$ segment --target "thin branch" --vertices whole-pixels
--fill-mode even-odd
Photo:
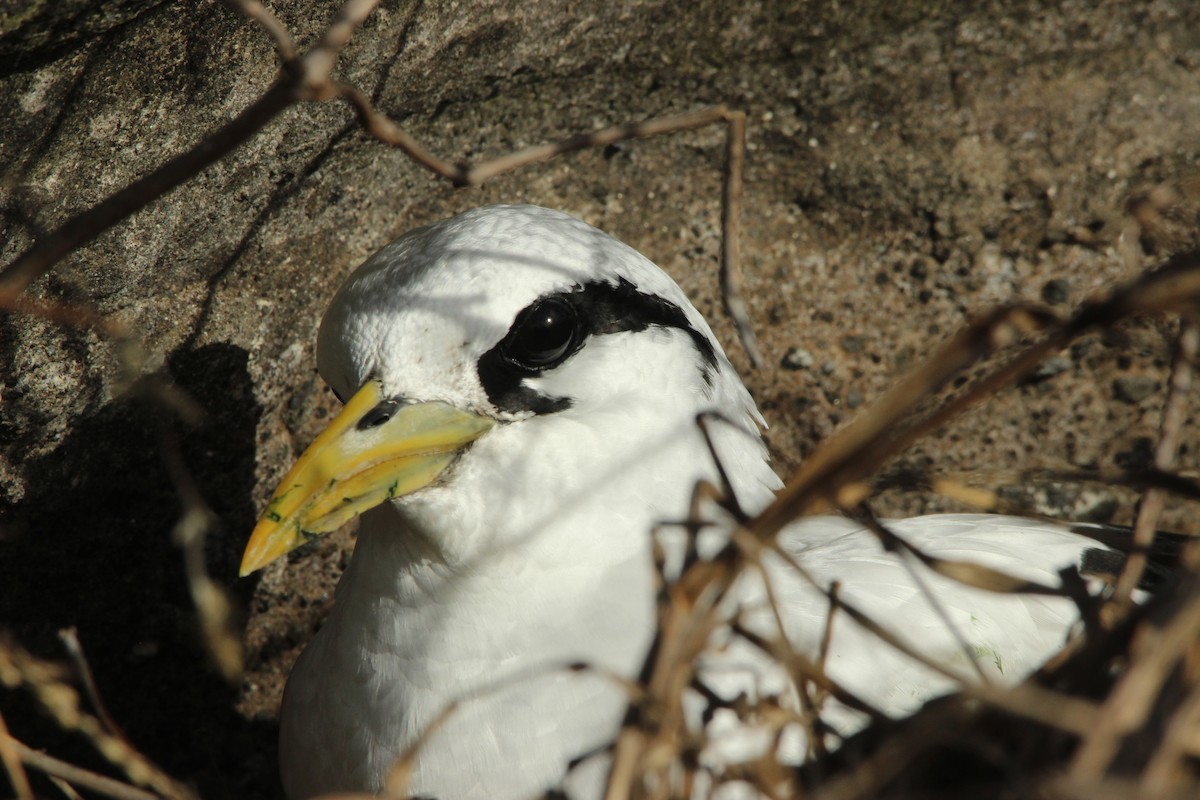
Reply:
[[[801,706],[797,721],[805,728],[810,751],[824,753],[827,749],[821,729],[825,727],[819,709],[810,696],[809,687],[817,687],[824,695],[852,696],[849,692],[836,684],[826,673],[824,658],[832,631],[832,620],[836,601],[837,583],[831,585],[829,609],[822,641],[822,649],[816,662],[801,656],[792,642],[769,574],[762,560],[763,543],[740,527],[734,531],[734,541],[742,551],[749,564],[753,565],[764,590],[778,636],[772,641],[760,640],[753,643],[787,668],[792,677],[793,687]],[[738,621],[733,629],[750,642],[752,633]],[[780,723],[779,734],[785,726]]]
[[[839,598],[839,608],[856,623],[894,649],[935,672],[955,682],[963,693],[1001,709],[1077,734],[1082,734],[1093,729],[1099,710],[1094,703],[1061,694],[1029,683],[1010,688],[973,684],[964,680],[962,676],[903,642],[899,637],[851,604]],[[768,545],[796,571],[831,600],[830,592],[819,585],[797,560],[773,539]]]
[[[306,65],[306,86],[313,94],[305,99],[326,99],[336,95],[336,90],[330,85],[329,78],[338,56],[349,41],[355,31],[365,20],[378,4],[379,0],[347,0],[316,46],[303,59]]]
[[[31,800],[34,796],[20,759],[20,752],[17,747],[18,741],[11,736],[2,713],[0,713],[0,761],[4,766],[11,786],[18,800]]]
[[[1184,425],[1186,421],[1193,376],[1193,368],[1200,345],[1200,328],[1194,318],[1186,315],[1182,320],[1176,343],[1174,363],[1162,416],[1160,435],[1154,458],[1154,469],[1164,473],[1173,469],[1179,451]],[[1117,583],[1115,598],[1118,603],[1128,603],[1144,572],[1155,536],[1158,522],[1164,507],[1166,492],[1160,488],[1150,488],[1145,494],[1135,523],[1133,540],[1134,550],[1130,553]]]
[[[775,640],[764,637],[738,623],[734,623],[733,630],[737,635],[764,653],[780,662],[796,680],[807,679],[847,707],[861,713],[873,722],[881,722],[889,719],[886,714],[839,684],[818,668],[815,662],[798,652],[784,649],[783,645]]]
[[[100,721],[108,733],[129,744],[127,737],[110,715],[99,693],[89,664],[85,656],[75,628],[69,627],[59,631],[58,636],[74,666],[76,673],[82,684],[86,695]]]
[[[758,536],[770,537],[825,498],[835,497],[842,487],[863,479],[891,457],[947,423],[952,418],[1032,371],[1044,358],[1090,328],[1109,326],[1130,315],[1190,311],[1200,299],[1200,252],[1188,252],[1084,305],[1070,318],[1061,322],[1040,308],[1029,306],[1000,307],[962,330],[932,358],[905,378],[844,430],[827,441],[810,456],[752,526]],[[930,414],[904,428],[917,405],[982,356],[1016,342],[1018,337],[1046,327],[1053,323],[1037,341]]]
[[[295,58],[295,45],[277,18],[255,0],[225,0],[252,18],[272,37],[283,62],[276,82],[256,101],[230,122],[189,150],[59,226],[0,271],[0,306],[11,303],[25,288],[70,253],[95,239],[103,232],[196,175],[250,138],[296,100],[326,100],[340,96],[352,105],[364,130],[377,139],[401,150],[421,166],[458,186],[478,185],[494,177],[566,153],[627,140],[662,135],[722,122],[726,124],[726,164],[723,182],[720,284],[724,306],[734,323],[740,341],[755,368],[763,363],[741,290],[738,243],[745,142],[745,115],[720,106],[629,124],[608,127],[556,142],[534,146],[471,166],[445,161],[373,107],[368,97],[355,87],[329,78],[337,57],[355,29],[376,6],[379,0],[348,0],[318,45],[301,59]]]
[[[475,186],[500,175],[568,153],[605,146],[622,141],[652,137],[722,123],[726,126],[726,161],[723,179],[720,284],[724,307],[734,324],[739,339],[754,367],[761,367],[762,361],[741,289],[739,243],[745,146],[745,114],[722,105],[644,121],[602,128],[555,142],[536,145],[472,165],[443,160],[376,109],[362,92],[348,84],[334,83],[332,91],[352,104],[364,129],[377,139],[400,150],[422,166],[458,186]]]
[[[1195,747],[1197,733],[1200,728],[1200,687],[1195,687],[1168,724],[1144,772],[1142,787],[1150,794],[1163,794],[1171,788],[1173,783],[1177,783],[1180,771],[1180,763],[1189,753],[1190,746]]]
[[[706,126],[720,122],[728,122],[731,114],[737,115],[741,112],[730,112],[723,104],[680,114],[661,117],[643,121],[607,127],[590,132],[580,134],[555,142],[537,145],[466,168],[466,183],[476,185],[499,175],[564,154],[587,149],[602,147],[626,140],[648,138]]]
[[[1167,472],[1154,468],[1135,470],[1107,469],[1076,469],[1070,470],[1048,469],[1035,469],[1022,472],[1021,484],[1035,481],[1094,482],[1109,486],[1144,491],[1155,489],[1187,499],[1200,500],[1200,480],[1182,475],[1176,472]]]
[[[199,619],[204,643],[214,663],[227,682],[235,684],[244,672],[244,651],[241,636],[236,623],[235,604],[228,591],[208,575],[205,562],[205,541],[217,518],[209,506],[187,467],[174,432],[165,420],[160,420],[158,427],[160,450],[168,475],[183,506],[183,511],[172,532],[173,541],[183,550],[185,570],[190,594]]]
[[[841,602],[838,595],[841,590],[841,581],[833,581],[829,586],[828,594],[829,606],[821,633],[821,643],[817,647],[816,667],[824,673],[829,662],[829,645],[833,643],[833,628]],[[813,681],[805,681],[800,692],[800,699],[811,707],[815,715],[819,718],[826,693],[822,692],[815,697],[810,690],[817,688]],[[823,735],[819,736],[814,735],[809,741],[809,751],[812,756],[822,757],[829,752]]]
[[[723,184],[722,225],[722,242],[720,272],[720,283],[725,310],[734,323],[740,341],[753,367],[761,368],[764,362],[755,337],[748,310],[741,290],[740,228],[745,153],[746,119],[742,111],[727,112],[726,169]]]
[[[116,340],[131,340],[131,333],[127,326],[113,318],[103,316],[85,306],[68,305],[60,302],[21,295],[15,296],[6,296],[0,293],[0,311],[35,316],[65,327],[92,330],[104,338]]]
[[[90,242],[114,225],[193,177],[247,140],[293,102],[293,91],[287,83],[277,82],[233,120],[193,148],[171,159],[148,175],[115,192],[91,208],[72,217],[23,253],[0,272],[0,304],[8,305],[31,283],[49,270],[68,254]]]
[[[351,104],[356,112],[360,124],[367,133],[383,143],[401,150],[406,155],[421,166],[460,187],[468,185],[465,168],[461,165],[445,161],[439,157],[418,140],[386,116],[375,109],[366,95],[354,86],[336,81],[333,86],[339,96]]]
[[[240,115],[189,150],[60,225],[0,271],[0,307],[10,304],[25,288],[70,253],[94,240],[103,232],[196,175],[253,136],[283,110],[299,100],[325,100],[340,97],[352,104],[365,131],[379,140],[400,149],[420,165],[458,186],[476,185],[498,175],[572,151],[685,130],[722,122],[726,124],[726,159],[722,205],[722,237],[720,282],[724,306],[734,323],[740,341],[755,368],[762,362],[741,290],[738,243],[745,144],[745,114],[718,106],[637,123],[609,127],[554,143],[538,145],[472,166],[444,161],[377,110],[359,89],[330,78],[337,58],[357,29],[378,4],[378,0],[347,0],[316,46],[301,58],[286,26],[258,0],[224,0],[225,4],[255,21],[272,39],[282,63],[275,83]]]
[[[775,656],[794,676],[796,682],[806,679],[847,706],[877,720],[886,718],[885,714],[829,677],[823,666],[796,651],[785,641],[787,649],[783,650],[740,626],[735,626],[741,635],[767,653]],[[803,579],[824,593],[831,606],[836,602],[839,607],[844,607],[836,594],[841,588],[836,583],[827,589],[820,586],[810,572],[803,568],[795,557],[772,542],[765,544],[742,527],[734,531],[734,543],[741,551],[751,553],[761,563],[763,549],[768,549],[779,557]],[[782,618],[777,621],[782,630]]]
[[[108,732],[96,717],[81,710],[77,692],[62,681],[63,670],[33,656],[0,633],[0,682],[11,688],[24,685],[31,691],[45,711],[65,730],[77,731],[87,737],[96,749],[111,763],[122,770],[132,783],[149,787],[165,797],[190,799],[196,797],[191,791],[165,773],[145,756]]]
[[[84,800],[67,781],[56,776],[48,775],[47,778],[68,800]]]
[[[116,800],[161,800],[159,795],[73,765],[31,748],[13,739],[14,746],[25,764],[46,774]]]
[[[1149,623],[1139,631],[1132,662],[1105,700],[1095,727],[1089,731],[1074,756],[1067,772],[1069,777],[1079,780],[1102,777],[1115,757],[1123,737],[1142,724],[1151,711],[1152,703],[1165,678],[1200,638],[1200,597],[1194,589],[1190,601],[1159,627]]]
[[[0,272],[0,304],[8,304],[30,284],[70,253],[88,243],[114,225],[198,174],[249,139],[281,112],[299,99],[323,99],[338,94],[331,86],[329,76],[336,58],[354,30],[377,4],[377,0],[348,0],[317,46],[299,62],[294,56],[295,46],[278,20],[255,0],[228,0],[237,8],[258,22],[273,38],[284,62],[277,80],[264,94],[232,120],[192,148],[171,159],[148,175],[115,192],[96,205],[72,217],[23,253]]]
[[[258,0],[222,0],[225,4],[231,8],[256,21],[273,40],[279,57],[284,62],[290,62],[297,58],[298,50],[294,41],[287,29],[277,17]]]
[[[915,547],[886,527],[864,501],[857,506],[854,518],[875,535],[884,549],[895,553],[902,566],[943,626],[951,635],[966,661],[971,665],[980,681],[986,685],[993,683],[982,667],[976,654],[972,649],[958,626],[954,624],[945,606],[938,598],[919,571],[913,559],[928,567],[927,557]],[[908,558],[905,554],[910,554],[913,558]]]
[[[1001,594],[1031,594],[1051,596],[1064,596],[1063,589],[1011,575],[1002,571],[979,563],[940,558],[929,554],[896,534],[878,521],[864,503],[859,505],[852,518],[866,527],[879,539],[885,550],[907,554],[935,573],[968,587]]]

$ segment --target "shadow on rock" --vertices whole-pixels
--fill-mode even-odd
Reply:
[[[261,412],[252,393],[245,350],[225,343],[176,352],[160,375],[195,400],[205,411],[203,424],[189,428],[162,405],[144,398],[116,400],[73,427],[73,432],[54,452],[25,465],[28,491],[20,503],[3,509],[0,561],[3,565],[0,622],[21,644],[42,657],[64,660],[56,631],[74,625],[110,713],[136,747],[171,774],[209,797],[275,797],[280,794],[274,766],[277,729],[273,721],[246,720],[234,711],[238,689],[222,681],[201,646],[196,617],[185,580],[183,554],[170,536],[182,505],[164,464],[162,425],[173,431],[182,460],[219,521],[206,542],[208,573],[221,584],[233,587],[243,536],[255,521],[250,495],[254,479],[256,425]],[[89,746],[42,719],[24,692],[0,694],[8,726],[19,739],[81,765],[108,771]],[[252,586],[237,585],[243,607]]]

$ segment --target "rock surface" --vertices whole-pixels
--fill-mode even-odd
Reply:
[[[980,310],[1010,301],[1053,302],[1060,311],[1190,243],[1195,216],[1141,217],[1141,237],[1125,212],[1156,191],[1187,208],[1200,128],[1200,7],[1190,0],[948,3],[751,3],[585,2],[547,13],[545,5],[499,0],[467,4],[383,3],[345,49],[336,72],[445,158],[478,160],[597,127],[724,103],[749,114],[742,255],[748,301],[766,359],[763,371],[751,372],[715,297],[723,134],[715,127],[569,155],[471,189],[453,189],[360,131],[349,108],[337,102],[292,107],[229,157],[72,255],[31,289],[34,296],[94,309],[136,332],[137,354],[123,353],[97,334],[30,316],[0,316],[1,625],[38,654],[61,658],[56,629],[76,625],[112,714],[150,757],[209,797],[274,797],[274,714],[288,667],[327,611],[352,535],[239,583],[234,577],[242,543],[274,482],[337,404],[313,371],[313,337],[321,312],[341,280],[364,256],[410,228],[480,204],[518,200],[564,209],[618,236],[672,272],[711,320],[764,410],[782,473]],[[268,37],[220,3],[28,3],[0,15],[0,263],[8,263],[40,235],[196,143],[249,105],[272,81],[278,63]],[[900,467],[930,467],[989,488],[1019,483],[1019,469],[1141,464],[1156,440],[1172,327],[1162,320],[1080,339],[1047,374],[1000,395],[902,457]],[[248,675],[231,689],[206,665],[172,530],[179,516],[178,462],[220,521],[206,544],[209,573],[235,591],[247,608]],[[1135,496],[1088,487],[1012,488],[1004,495],[1059,514],[1129,521]],[[36,716],[20,696],[3,695],[7,725],[28,743],[96,764]],[[338,4],[282,1],[273,6],[303,47],[314,43]],[[199,424],[186,423],[151,397],[167,381],[204,410]],[[878,508],[894,514],[957,507],[931,495],[886,493]],[[1165,524],[1199,531],[1174,504]],[[1190,443],[1181,461],[1194,470],[1197,449]]]

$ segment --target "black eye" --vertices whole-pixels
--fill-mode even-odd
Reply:
[[[539,371],[555,366],[572,353],[577,336],[577,317],[574,307],[564,300],[552,297],[539,301],[521,312],[505,340],[502,347],[505,358],[515,365],[528,370]]]
[[[399,405],[399,401],[393,400],[386,400],[381,402],[360,419],[356,426],[357,429],[364,430],[377,427],[384,424],[390,420],[394,414],[396,409]]]

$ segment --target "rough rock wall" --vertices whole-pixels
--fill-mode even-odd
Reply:
[[[1188,241],[1193,217],[1181,217],[1172,235],[1136,237],[1124,212],[1131,196],[1193,174],[1200,126],[1200,8],[1188,0],[1057,3],[743,3],[630,1],[573,4],[384,2],[343,53],[337,72],[444,157],[478,159],[607,124],[726,103],[750,115],[743,250],[749,304],[769,363],[746,378],[771,423],[770,441],[784,470],[979,310],[1009,300],[1045,301],[1062,310]],[[453,189],[362,133],[343,103],[292,107],[237,152],[71,256],[32,290],[35,296],[93,308],[136,331],[141,353],[132,363],[99,335],[27,316],[0,316],[0,492],[2,496],[0,623],[38,653],[57,654],[56,629],[76,624],[114,715],[148,754],[213,797],[273,795],[273,713],[288,665],[320,620],[350,539],[235,585],[239,548],[274,481],[335,405],[313,371],[312,344],[320,313],[343,276],[367,254],[409,228],[485,202],[524,201],[565,209],[627,241],[672,272],[716,324],[739,368],[746,365],[714,298],[723,135],[713,128],[567,156],[472,189]],[[274,79],[277,61],[268,38],[220,3],[29,3],[0,17],[0,263],[8,263],[36,237],[202,139],[253,101]],[[996,472],[1032,466],[1104,466],[1144,464],[1157,429],[1168,350],[1161,325],[1142,324],[1083,340],[1046,367],[1039,378],[998,398],[906,456],[904,462],[972,473],[993,486]],[[181,506],[167,466],[171,442],[221,524],[208,543],[209,572],[238,590],[249,611],[250,672],[241,687],[227,688],[204,663],[171,531]],[[1007,491],[1018,500],[1067,514],[1128,520],[1132,496],[1054,485]],[[205,411],[199,425],[187,424],[127,387],[121,363],[179,386]],[[313,43],[336,11],[337,2],[278,2],[273,7],[303,46]],[[897,513],[949,506],[930,496],[889,496],[881,507]],[[1200,528],[1176,510],[1174,526]],[[55,743],[49,729],[27,739]]]

